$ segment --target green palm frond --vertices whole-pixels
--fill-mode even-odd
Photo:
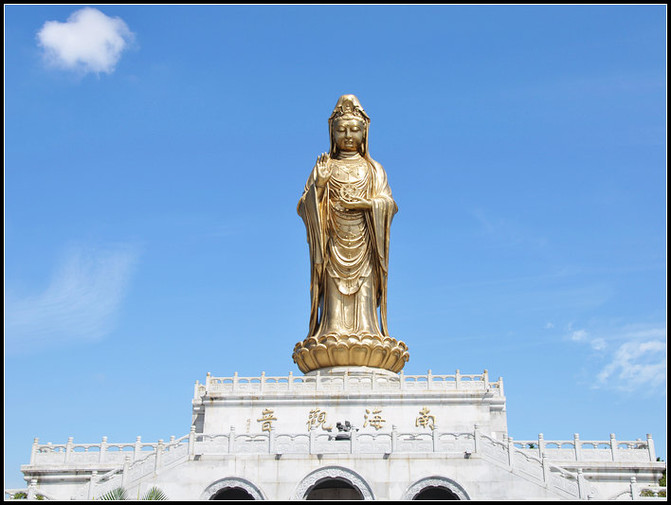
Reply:
[[[142,500],[168,500],[167,495],[160,489],[156,487],[152,487],[143,495]]]
[[[100,500],[126,500],[127,498],[126,490],[122,487],[118,487],[104,494],[99,497]]]

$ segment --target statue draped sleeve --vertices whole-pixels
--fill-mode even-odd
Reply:
[[[317,332],[320,299],[323,294],[323,282],[324,262],[326,243],[326,237],[324,225],[323,203],[319,201],[316,184],[316,166],[312,172],[305,186],[304,192],[298,203],[297,211],[303,220],[306,228],[309,247],[310,263],[311,267],[310,282],[311,307],[309,329],[309,335],[313,335]]]
[[[374,237],[374,245],[378,260],[377,265],[380,280],[377,298],[377,303],[380,308],[380,318],[382,334],[389,337],[387,321],[387,284],[389,256],[390,228],[393,217],[398,210],[397,205],[393,199],[385,172],[380,164],[370,159],[373,166],[374,179],[371,198],[372,204],[372,210],[369,216],[369,226]]]

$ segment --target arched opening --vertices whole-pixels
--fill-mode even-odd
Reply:
[[[213,495],[209,500],[255,500],[254,496],[244,489],[237,487],[229,487],[222,489]]]
[[[460,498],[454,493],[445,487],[441,486],[430,486],[423,489],[412,498],[414,500],[459,500]]]
[[[309,490],[305,498],[307,500],[363,500],[364,498],[361,492],[349,482],[343,479],[337,478],[327,478],[318,481],[316,485]]]

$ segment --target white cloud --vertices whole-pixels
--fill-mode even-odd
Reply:
[[[123,51],[133,39],[133,35],[124,21],[119,18],[110,18],[97,9],[86,7],[71,14],[66,23],[47,21],[37,35],[39,45],[44,48],[46,58],[49,63],[61,68],[97,73],[104,72],[109,74],[113,71]]]
[[[592,386],[596,388],[608,388],[623,391],[639,391],[650,393],[666,382],[666,329],[658,326],[631,325],[599,331],[601,336],[594,337],[592,333],[582,329],[574,330],[570,324],[568,329],[571,333],[567,336],[571,341],[589,345],[594,351],[598,351],[597,358],[605,360],[607,364],[597,373],[597,380]]]
[[[631,391],[641,388],[651,389],[663,385],[666,379],[666,342],[658,340],[648,341],[632,341],[622,344],[615,353],[610,363],[602,369],[598,376],[599,383],[603,385],[611,384],[619,390]]]
[[[5,310],[5,340],[7,352],[18,352],[78,341],[93,341],[103,338],[112,330],[138,256],[137,249],[129,246],[102,249],[77,247],[70,249],[45,290],[38,294],[20,297],[7,292]]]

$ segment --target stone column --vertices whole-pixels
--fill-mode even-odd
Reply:
[[[27,500],[35,500],[37,495],[36,491],[37,487],[37,479],[31,479],[27,490],[27,497],[26,495]]]
[[[87,500],[92,500],[93,496],[93,490],[97,476],[98,471],[93,470],[90,477],[88,492],[87,495]]]
[[[68,437],[65,450],[65,457],[64,459],[65,463],[69,463],[71,453],[73,448],[73,437]]]
[[[507,441],[507,445],[508,459],[509,468],[512,469],[514,465],[514,441],[513,437],[508,437]]]
[[[130,464],[130,456],[126,455],[128,456],[125,456],[123,465],[121,483],[121,487],[125,488],[126,484],[127,476]]]
[[[105,454],[107,449],[107,436],[103,436],[102,439],[100,446],[99,461],[99,462],[103,462],[105,458]]]
[[[633,475],[630,479],[630,490],[632,498],[632,500],[638,500],[640,499],[639,495],[639,491],[636,479]]]
[[[156,447],[155,456],[155,466],[154,471],[156,474],[161,467],[162,465],[162,459],[164,447],[163,439],[159,439]]]
[[[574,433],[574,449],[575,459],[576,461],[580,461],[582,457],[582,450],[580,438],[578,433]]]
[[[612,432],[610,435],[610,444],[612,459],[612,461],[617,461],[617,443],[614,432],[613,434]]]
[[[36,455],[38,451],[39,439],[38,437],[35,437],[34,440],[31,450],[30,465],[34,465],[35,463]]]
[[[134,461],[138,459],[141,453],[141,436],[137,436],[134,448],[134,452],[133,459]]]
[[[195,426],[191,426],[188,438],[188,458],[189,460],[193,459],[195,448]]]
[[[654,444],[651,434],[647,434],[646,437],[647,441],[647,445],[649,456],[649,460],[652,461],[656,461],[656,456]]]
[[[396,425],[392,425],[391,440],[391,449],[392,453],[396,451],[397,450],[398,438],[398,434],[397,427]]]
[[[586,492],[585,486],[584,477],[582,468],[578,468],[577,471],[577,479],[579,498],[581,499],[585,499],[585,490]]]

